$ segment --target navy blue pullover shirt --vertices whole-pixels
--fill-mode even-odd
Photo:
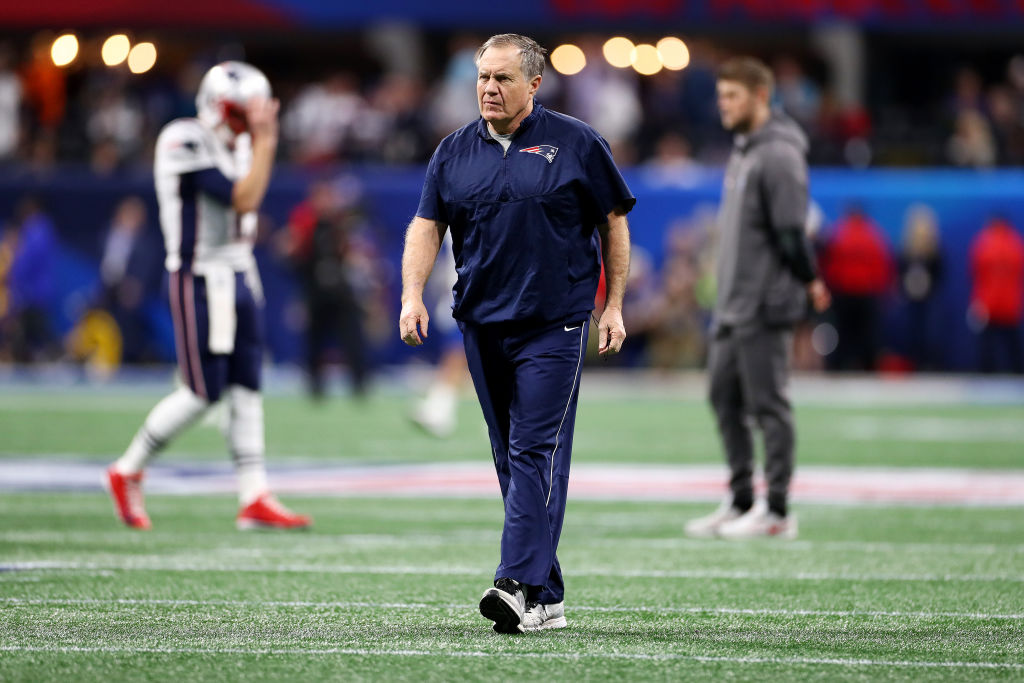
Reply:
[[[600,275],[600,244],[596,226],[607,223],[607,215],[617,206],[628,212],[636,201],[615,165],[607,142],[590,126],[574,118],[544,108],[535,102],[533,110],[517,127],[507,152],[492,138],[483,117],[451,134],[440,143],[429,163],[417,216],[449,225],[458,275],[454,291],[453,315],[457,320],[480,324],[516,321],[556,321],[591,312]]]

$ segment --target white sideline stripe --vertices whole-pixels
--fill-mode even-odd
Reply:
[[[1024,544],[981,544],[959,543],[829,541],[788,541],[772,545],[770,551],[819,552],[825,550],[855,550],[860,552],[901,553],[914,552],[948,554],[953,553],[991,555],[1024,553]],[[268,547],[266,555],[272,555],[273,551],[292,552],[298,546],[347,544],[371,546],[378,545],[384,546],[391,545],[425,547],[444,547],[462,543],[492,543],[500,537],[500,531],[459,531],[449,534],[327,534],[305,535],[293,545]],[[743,545],[727,543],[720,539],[664,538],[628,538],[587,536],[586,545],[592,547],[604,544],[619,546],[634,546],[667,549],[743,549]],[[123,542],[128,537],[123,530],[111,531],[79,530],[71,531],[35,530],[0,532],[0,541],[23,543],[89,539],[96,541]],[[161,531],[158,537],[163,540],[178,539],[196,540],[196,533]],[[563,531],[563,543],[567,548],[574,544]],[[287,540],[283,537],[274,540]]]
[[[827,504],[997,507],[1002,506],[1024,507],[1024,469],[916,468],[804,466],[797,471],[791,487],[793,501]],[[462,462],[377,465],[284,465],[269,469],[277,493],[335,496],[450,497],[494,499],[495,479],[492,463],[466,461]],[[723,465],[622,465],[587,463],[573,467],[573,498],[579,500],[719,501],[726,492],[727,471]],[[49,460],[21,456],[0,458],[0,492],[47,491],[98,491],[107,462]],[[229,464],[193,463],[177,466],[161,463],[148,469],[146,492],[183,495],[234,493],[237,487],[236,477]]]
[[[0,651],[15,652],[177,654],[298,655],[344,655],[365,656],[503,658],[566,659],[570,660],[601,659],[673,661],[688,661],[716,663],[804,665],[829,665],[849,667],[875,666],[909,668],[948,668],[1024,670],[1024,664],[995,662],[922,661],[789,657],[738,657],[691,655],[670,653],[587,653],[453,651],[352,648],[303,649],[299,648],[200,648],[100,646],[57,646],[2,645]]]
[[[19,605],[106,605],[191,607],[196,606],[309,608],[320,609],[389,609],[446,611],[475,609],[476,605],[464,604],[440,605],[423,603],[387,602],[382,603],[351,601],[259,601],[237,600],[149,599],[40,598],[0,598],[0,604]],[[863,617],[869,618],[884,617],[922,619],[950,618],[980,620],[1024,620],[1024,613],[1010,614],[963,612],[913,612],[858,610],[811,610],[761,609],[718,607],[661,607],[639,606],[571,606],[569,612],[683,614],[703,614],[757,616],[792,616]]]
[[[427,573],[442,575],[476,576],[489,574],[490,569],[458,566],[426,567],[422,566],[286,565],[255,566],[251,565],[197,564],[170,562],[157,558],[153,565],[142,562],[91,562],[31,561],[0,563],[0,577],[4,571],[61,570],[77,571],[115,570],[136,571],[305,573],[387,575],[420,575]],[[573,572],[573,576],[607,578],[644,578],[748,580],[869,581],[932,582],[1001,582],[1024,583],[1024,574],[873,574],[813,572],[799,572],[790,574],[743,571],[696,570],[639,570],[583,569]]]

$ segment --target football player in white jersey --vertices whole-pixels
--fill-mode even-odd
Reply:
[[[236,522],[239,528],[308,528],[312,519],[284,508],[268,490],[264,459],[264,430],[261,388],[261,365],[264,341],[262,292],[252,249],[258,210],[269,184],[278,138],[278,100],[272,98],[270,85],[263,73],[247,63],[231,61],[215,65],[202,79],[196,99],[198,118],[181,118],[166,125],[157,139],[154,174],[167,255],[166,264],[178,366],[184,385],[155,405],[123,455],[107,470],[107,482],[118,515],[130,528],[149,529],[151,524],[144,508],[141,488],[144,466],[169,442],[198,419],[222,397],[227,401],[230,415],[224,432],[238,476],[240,509]]]

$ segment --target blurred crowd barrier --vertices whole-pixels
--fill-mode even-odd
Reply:
[[[874,170],[812,170],[812,208],[807,221],[826,277],[838,297],[833,310],[812,319],[798,331],[795,364],[803,369],[918,371],[1020,371],[1022,281],[1013,264],[1024,220],[1024,205],[1019,200],[1024,171]],[[124,363],[166,363],[174,361],[172,328],[167,307],[162,245],[151,178],[143,174],[99,178],[84,167],[59,167],[46,176],[0,177],[0,361],[16,363],[77,359],[105,373]],[[360,330],[362,361],[371,367],[402,363],[442,350],[409,351],[396,332],[403,232],[418,203],[423,167],[351,167],[334,175],[286,166],[279,169],[263,207],[257,252],[266,291],[270,361],[277,363],[302,363],[309,320],[303,289],[303,237],[318,224],[329,225],[338,250],[337,275],[344,280]],[[719,170],[635,166],[625,174],[639,202],[630,217],[634,256],[625,312],[629,341],[617,365],[663,368],[702,367],[714,284],[715,215],[722,182]],[[352,344],[340,340],[334,358],[347,363]],[[983,230],[1006,227],[1004,232],[982,240]]]

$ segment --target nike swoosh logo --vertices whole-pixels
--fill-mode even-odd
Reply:
[[[564,330],[568,332],[574,330],[579,329],[583,326],[579,326],[571,327],[566,326],[565,325]]]

